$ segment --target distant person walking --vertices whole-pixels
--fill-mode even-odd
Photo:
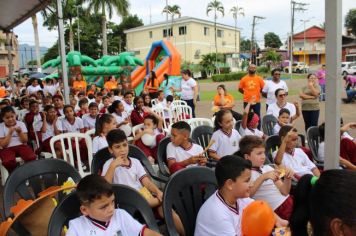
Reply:
[[[325,64],[323,64],[321,68],[317,71],[316,76],[318,79],[319,85],[321,89],[320,98],[319,96],[319,101],[325,101],[325,97],[326,83],[326,75]]]
[[[248,74],[241,79],[239,85],[238,90],[239,88],[239,92],[243,94],[244,108],[245,108],[250,101],[251,105],[252,103],[251,108],[256,113],[259,117],[261,121],[260,110],[261,106],[260,102],[261,96],[261,92],[265,84],[261,76],[256,75],[256,65],[254,64],[250,64],[248,68]],[[258,127],[259,129],[260,127],[260,121]]]

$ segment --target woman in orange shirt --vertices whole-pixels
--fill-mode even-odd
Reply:
[[[86,94],[87,84],[82,75],[81,74],[77,74],[76,79],[73,83],[73,89],[80,92],[85,92]]]
[[[227,93],[225,86],[226,85],[220,84],[222,85],[218,85],[217,89],[217,93],[214,97],[213,104],[214,105],[212,109],[215,113],[219,111],[219,110],[226,109],[231,110],[232,113],[235,120],[240,120],[242,119],[242,115],[232,110],[235,104],[234,103],[234,99],[232,95]]]
[[[104,88],[107,89],[109,91],[111,91],[115,89],[117,89],[117,83],[116,79],[113,75],[109,77],[111,78],[106,82],[105,81]]]
[[[149,94],[152,100],[153,99],[157,98],[157,92],[159,88],[159,85],[158,80],[154,71],[151,71],[149,75],[149,80],[147,84],[146,89],[148,89]]]

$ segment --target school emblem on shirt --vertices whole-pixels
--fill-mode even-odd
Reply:
[[[96,235],[96,231],[94,230],[90,230],[90,235]]]
[[[232,146],[237,146],[237,141],[233,141]]]
[[[114,236],[123,236],[122,232],[121,231],[120,229],[119,232],[118,230]]]

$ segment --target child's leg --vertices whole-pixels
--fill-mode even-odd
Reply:
[[[140,139],[136,141],[135,144],[135,145],[143,151],[148,158],[149,160],[150,158],[148,157],[151,157],[153,159],[153,153],[151,149],[142,143],[144,142],[140,141],[142,140]],[[155,162],[154,161],[154,160],[150,160],[151,161]]]
[[[34,152],[30,147],[31,146],[25,145],[20,145],[12,147],[15,150],[16,154],[17,155],[18,155],[26,162],[32,161],[36,159],[36,156]]]
[[[15,169],[17,165],[16,164],[16,154],[14,150],[13,150],[12,147],[8,148],[0,149],[0,156],[2,163],[2,165],[6,168],[9,173],[9,174]]]
[[[179,235],[184,236],[185,234],[185,232],[184,227],[180,218],[175,212],[176,211],[172,210],[172,215],[173,221],[177,230],[179,234]],[[159,216],[163,219],[164,219],[163,209],[162,206],[160,206],[157,208]]]

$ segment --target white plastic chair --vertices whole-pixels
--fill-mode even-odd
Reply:
[[[151,102],[152,107],[156,106],[158,102],[157,103],[157,99],[152,99]]]
[[[89,130],[88,130],[84,133],[90,137],[92,137],[95,133],[95,129],[94,128]]]
[[[152,108],[152,111],[156,113],[156,114],[162,118],[163,122],[163,128],[164,130],[168,130],[170,124],[172,124],[173,119],[172,121],[173,116],[171,110],[167,108],[159,107],[155,107],[157,108]]]
[[[191,127],[192,130],[197,127],[202,125],[211,126],[209,127],[214,127],[214,125],[211,119],[205,118],[192,118],[187,121],[187,122]]]
[[[186,101],[180,100],[173,100],[172,102],[172,106],[184,105],[188,105]]]
[[[36,140],[35,144],[37,150],[40,146],[39,138],[37,133],[38,132],[34,131],[35,137],[35,142]],[[53,157],[52,153],[48,152],[42,152],[41,151],[40,156],[42,156],[47,159],[47,158],[51,158]],[[36,121],[35,123],[34,121],[33,127],[36,127],[39,122],[42,122],[40,121]]]
[[[77,165],[76,167],[81,175],[81,176],[85,176],[89,174],[90,174],[91,165],[92,161],[92,142],[91,137],[86,134],[82,133],[71,132],[69,133],[65,133],[57,135],[51,138],[50,142],[50,146],[53,154],[53,158],[57,158],[57,157],[54,146],[55,142],[60,141],[62,150],[63,150],[63,159],[68,162],[73,166],[75,167],[74,155],[73,150],[72,144],[72,140],[73,138],[75,142],[76,156]],[[84,139],[86,143],[88,154],[88,162],[89,166],[85,172],[83,169],[81,158],[79,142],[82,139]],[[67,150],[65,147],[65,140],[67,140],[68,148]]]
[[[137,131],[144,128],[144,124],[139,124],[135,126],[132,128],[132,134],[134,138],[135,136]]]
[[[175,105],[177,106],[172,106],[171,111],[172,111],[173,119],[174,122],[181,121],[186,121],[193,118],[192,108],[190,106],[186,105]]]

